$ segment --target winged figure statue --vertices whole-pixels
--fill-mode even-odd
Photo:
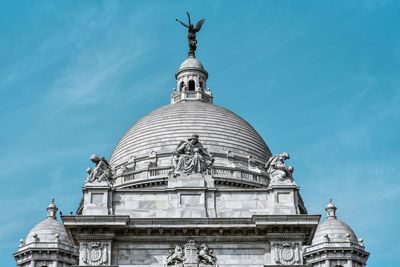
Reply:
[[[195,52],[197,47],[196,33],[199,32],[205,20],[204,18],[197,22],[194,26],[191,22],[190,14],[187,12],[186,11],[188,18],[188,23],[183,22],[177,19],[175,20],[178,22],[188,29],[188,36],[189,52],[189,56],[195,56]]]

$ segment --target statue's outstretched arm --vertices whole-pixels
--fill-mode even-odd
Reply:
[[[189,26],[185,23],[177,19],[176,20],[176,21],[183,25],[185,27],[189,28]]]

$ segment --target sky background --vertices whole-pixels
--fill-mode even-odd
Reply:
[[[215,104],[228,108],[244,118],[255,127],[274,153],[288,151],[291,156],[289,163],[295,167],[295,178],[310,214],[323,214],[328,199],[332,197],[338,209],[337,216],[350,225],[371,253],[367,266],[376,267],[397,266],[400,252],[399,208],[400,194],[400,33],[400,1],[394,1],[192,1],[12,1],[0,1],[0,183],[0,267],[16,266],[11,254],[17,250],[19,238],[24,238],[33,226],[45,218],[47,206],[53,196],[59,208],[66,214],[78,207],[87,167],[92,166],[88,156],[94,153],[108,157],[123,134],[140,118],[158,107],[168,104],[171,91],[175,84],[174,73],[187,54],[186,31],[174,18],[186,19],[185,11],[190,11],[194,21],[204,17],[206,21],[198,37],[198,57],[209,72],[208,84],[214,95]]]

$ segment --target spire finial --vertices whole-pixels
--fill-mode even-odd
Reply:
[[[204,18],[199,21],[198,21],[196,25],[193,25],[191,22],[190,14],[187,12],[186,11],[188,18],[188,23],[185,23],[177,19],[175,20],[178,22],[188,29],[188,42],[189,48],[188,57],[195,58],[195,53],[197,46],[196,33],[199,32],[205,20]]]
[[[336,212],[337,208],[336,207],[333,203],[331,198],[330,198],[328,203],[325,209],[327,213],[327,218],[332,218],[336,219]]]
[[[56,214],[58,210],[57,206],[55,204],[54,197],[51,202],[47,208],[46,211],[47,209],[47,217],[51,218],[56,219]]]

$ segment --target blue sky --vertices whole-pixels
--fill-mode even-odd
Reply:
[[[0,2],[0,180],[2,184],[0,198],[0,266],[15,266],[11,253],[16,251],[19,239],[24,238],[31,228],[45,217],[45,209],[53,196],[63,213],[77,210],[86,168],[91,165],[88,158],[93,152],[108,157],[123,134],[134,122],[157,107],[168,104],[171,91],[175,84],[174,73],[187,54],[185,29],[175,22],[175,18],[185,19],[185,10],[190,11],[195,20],[205,17],[206,21],[199,35],[198,56],[210,74],[208,85],[212,90],[217,104],[230,109],[246,119],[258,130],[274,153],[288,151],[291,155],[290,164],[295,166],[295,178],[310,214],[321,214],[330,196],[338,207],[338,216],[352,227],[371,253],[368,266],[397,266],[400,249],[399,237],[400,161],[400,75],[400,3],[396,1],[250,1],[194,1],[13,1]]]

